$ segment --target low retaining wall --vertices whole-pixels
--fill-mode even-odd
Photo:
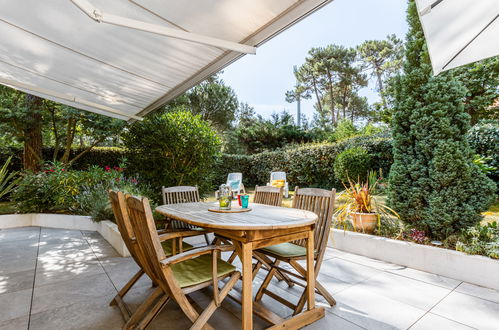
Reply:
[[[487,257],[475,255],[470,255],[457,251],[392,239],[337,229],[332,229],[331,235],[332,239],[329,245],[340,250],[424,271],[440,275],[482,286],[499,290],[499,260],[492,259]]]
[[[90,217],[86,216],[69,215],[61,214],[11,214],[9,215],[0,215],[0,229],[34,226],[56,228],[72,230],[81,230],[96,231],[100,233],[113,247],[121,256],[126,257],[131,256],[122,239],[116,224],[110,221],[93,222]]]

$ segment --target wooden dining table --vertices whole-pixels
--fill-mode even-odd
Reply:
[[[253,329],[253,313],[272,324],[271,329],[296,329],[312,323],[324,316],[324,307],[316,307],[315,302],[314,245],[313,230],[318,217],[315,213],[304,210],[272,206],[254,203],[250,204],[251,211],[242,213],[217,213],[208,210],[218,208],[218,203],[185,203],[157,206],[156,211],[170,218],[209,230],[219,236],[231,241],[242,264],[242,295],[236,296],[232,292],[232,297],[242,303],[242,329],[246,330]],[[253,251],[269,246],[301,239],[305,239],[307,252],[306,260],[307,276],[307,310],[288,319],[284,319],[253,301],[252,283]],[[240,208],[237,204],[233,203],[233,210]]]

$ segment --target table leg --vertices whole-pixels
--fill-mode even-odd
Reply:
[[[252,282],[253,278],[252,273],[252,242],[248,243],[242,243],[241,259],[243,271],[242,278],[243,289],[242,292],[242,330],[248,330],[253,329],[253,310],[252,287]]]
[[[314,261],[314,239],[313,230],[308,232],[307,245],[307,252],[306,256],[307,260],[307,288],[306,286],[307,294],[307,310],[311,310],[315,308],[315,284]]]

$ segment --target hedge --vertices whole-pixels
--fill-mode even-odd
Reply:
[[[95,147],[73,163],[72,168],[76,170],[86,170],[90,165],[95,165],[103,167],[108,166],[112,167],[119,166],[123,159],[126,158],[126,153],[123,148],[109,147]],[[21,170],[23,166],[22,161],[23,150],[19,148],[2,148],[0,151],[0,164],[3,164],[10,155],[14,155],[11,163],[11,168],[14,170]],[[52,159],[54,148],[50,147],[47,147],[42,150],[44,159],[48,160]],[[70,154],[70,159],[71,159],[81,152],[83,149],[78,148],[72,150]],[[64,150],[59,151],[59,158],[64,151]]]
[[[336,143],[306,144],[298,147],[250,155],[236,155],[224,154],[217,168],[217,182],[224,183],[229,172],[243,172],[243,182],[248,186],[257,185],[264,185],[269,179],[270,171],[286,171],[287,179],[291,187],[298,186],[330,188],[342,186],[334,173],[334,162],[339,153],[353,147],[361,147],[368,151],[372,158],[372,169],[382,169],[385,178],[393,161],[391,138],[387,132],[375,135],[355,137]]]
[[[267,183],[271,171],[286,171],[290,188],[298,185],[304,187],[320,187],[324,188],[341,187],[341,183],[334,175],[334,162],[339,153],[353,147],[361,147],[367,150],[371,157],[373,170],[382,168],[385,178],[393,161],[391,137],[388,131],[374,135],[368,136],[360,136],[334,143],[306,144],[296,147],[250,155],[241,155],[223,154],[213,170],[216,176],[215,181],[217,185],[224,183],[229,172],[243,172],[243,182],[249,187],[256,185],[263,185]],[[126,150],[119,148],[99,147],[93,149],[75,162],[72,169],[87,169],[90,165],[107,166],[113,167],[119,165],[122,159],[126,158]],[[22,169],[22,150],[18,149],[0,150],[0,165],[10,155],[14,154],[13,169]],[[53,148],[44,148],[44,159],[52,159]],[[72,157],[81,150],[77,149],[71,152]]]

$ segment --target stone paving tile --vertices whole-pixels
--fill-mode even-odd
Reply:
[[[31,289],[33,287],[35,271],[34,269],[26,270],[27,271],[16,272],[5,274],[0,274],[0,295],[5,293],[19,291],[27,289]]]
[[[455,289],[455,291],[473,296],[487,300],[497,303],[499,303],[499,291],[463,282]]]
[[[22,257],[15,256],[11,257],[0,257],[0,275],[4,275],[14,273],[25,271],[34,270],[36,266],[37,258],[36,260],[36,255],[28,255],[30,256]]]
[[[427,313],[410,328],[412,330],[432,330],[436,329],[441,330],[466,330],[475,329],[465,325],[431,313]]]
[[[39,260],[35,278],[35,287],[56,283],[62,281],[73,279],[79,276],[104,273],[104,269],[98,262],[96,258],[89,260],[82,261],[62,260],[47,258],[49,259]]]
[[[0,229],[0,242],[8,242],[25,240],[38,241],[39,236],[40,232],[40,227],[25,227],[21,228]]]
[[[123,325],[123,319],[119,309],[113,306],[109,306],[109,302],[115,295],[109,296],[96,297],[95,299],[63,306],[58,308],[48,309],[41,312],[32,314],[29,327],[30,330],[47,330],[62,329],[66,330],[77,329],[94,329],[119,330]]]
[[[0,330],[19,330],[28,329],[29,320],[29,316],[23,316],[23,317],[12,319],[2,322],[0,322]]]
[[[358,330],[365,329],[360,326],[331,313],[326,312],[325,317],[304,328],[308,330],[323,330],[327,329],[348,330]]]
[[[327,311],[367,329],[407,329],[426,313],[426,310],[419,309],[384,296],[370,291],[366,291],[362,286],[356,285],[336,295],[337,305]]]
[[[407,277],[421,281],[438,286],[450,289],[455,289],[461,282],[461,281],[450,278],[443,276],[422,271],[410,268],[404,267],[405,268],[398,269],[386,270],[389,272],[398,275]]]
[[[433,313],[472,327],[479,329],[484,329],[497,330],[499,326],[499,304],[486,300],[453,291],[435,307],[430,311]]]
[[[424,310],[428,310],[430,309],[451,292],[451,290],[401,276],[388,273],[384,273],[371,278],[357,285],[357,287],[367,291],[385,296],[392,299],[412,306]]]
[[[106,274],[95,274],[97,275],[80,276],[75,279],[71,279],[66,281],[60,281],[56,283],[39,287],[35,287],[33,294],[31,313],[35,314],[50,309],[57,308],[76,303],[82,303],[95,301],[100,297],[114,296],[117,292],[115,288],[109,279]]]
[[[2,294],[0,296],[0,322],[5,322],[5,321],[22,317],[29,315],[30,306],[32,290],[30,288],[25,290]]]

